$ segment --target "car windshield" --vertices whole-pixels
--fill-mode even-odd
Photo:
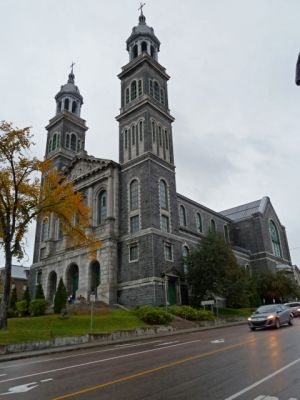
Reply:
[[[275,305],[264,305],[266,306],[262,306],[258,308],[255,312],[255,314],[268,313],[277,311],[276,310],[277,306]]]

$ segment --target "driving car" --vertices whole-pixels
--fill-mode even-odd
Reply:
[[[285,306],[289,307],[292,312],[294,317],[299,317],[300,315],[300,302],[290,302],[288,303],[284,303]]]
[[[273,327],[278,329],[283,324],[293,325],[293,314],[290,308],[282,304],[272,304],[268,305],[264,305],[259,307],[248,319],[248,323],[251,330],[254,331],[258,328],[268,328]]]

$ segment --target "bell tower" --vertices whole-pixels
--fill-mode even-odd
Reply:
[[[59,169],[67,166],[77,153],[84,150],[85,146],[85,135],[87,128],[84,119],[81,118],[81,108],[83,104],[83,98],[78,88],[75,84],[75,76],[73,71],[74,63],[72,63],[70,72],[67,83],[61,86],[60,90],[55,97],[56,103],[56,115],[51,119],[46,127],[47,131],[48,131],[45,158],[52,160],[54,166]]]
[[[138,25],[134,27],[125,45],[129,54],[129,61],[118,76],[121,81],[121,104],[120,113],[116,118],[119,123],[120,200],[120,256],[119,281],[122,289],[119,290],[119,302],[123,304],[133,303],[133,298],[138,298],[141,304],[164,304],[164,274],[173,268],[180,244],[176,237],[179,231],[173,146],[172,123],[175,119],[170,115],[167,83],[170,78],[165,69],[159,62],[160,41],[156,36],[152,27],[148,26],[141,5]],[[137,295],[143,282],[143,298]]]

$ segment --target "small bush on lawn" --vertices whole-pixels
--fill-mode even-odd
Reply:
[[[146,305],[147,306],[138,307],[135,312],[138,317],[139,318],[145,322],[151,324],[167,324],[171,322],[173,318],[173,317],[170,313],[166,313],[164,309],[158,307],[154,307]]]
[[[45,313],[47,304],[46,300],[42,299],[34,299],[36,300],[32,300],[29,307],[29,311],[31,315],[35,316],[44,315]]]
[[[36,288],[35,299],[41,299],[45,300],[45,297],[42,285],[39,283]]]
[[[55,295],[54,302],[54,312],[56,313],[60,313],[62,309],[66,306],[67,298],[68,297],[67,294],[66,288],[63,282],[62,278],[60,278],[60,279],[57,290]]]
[[[16,312],[19,317],[21,317],[27,314],[28,313],[28,309],[27,300],[16,301]]]
[[[168,307],[168,311],[173,314],[179,317],[189,320],[214,320],[215,318],[214,314],[210,311],[206,310],[202,310],[196,309],[190,306],[177,306],[176,305]]]

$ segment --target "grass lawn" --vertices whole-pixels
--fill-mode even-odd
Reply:
[[[126,330],[149,326],[137,318],[133,312],[122,310],[111,310],[110,312],[98,313],[93,316],[93,330],[90,329],[90,315],[71,315],[63,319],[58,315],[48,315],[36,317],[8,318],[8,329],[4,331],[0,330],[0,345],[8,344],[51,339],[57,336],[71,336],[82,335],[88,333],[110,332],[116,330]]]

